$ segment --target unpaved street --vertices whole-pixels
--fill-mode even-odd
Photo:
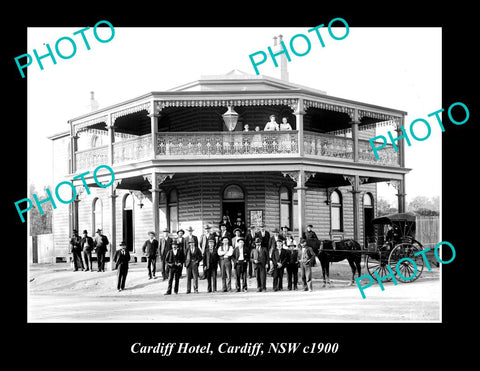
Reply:
[[[366,300],[362,298],[356,285],[348,286],[349,269],[347,264],[336,263],[331,270],[333,287],[321,288],[321,267],[314,267],[314,292],[286,291],[286,277],[284,277],[284,292],[271,292],[272,277],[267,278],[267,287],[270,291],[263,293],[256,292],[255,279],[249,280],[249,292],[206,293],[206,281],[199,280],[199,294],[185,294],[186,278],[181,278],[179,295],[163,296],[168,283],[162,279],[148,280],[144,263],[132,264],[127,280],[126,291],[116,292],[116,272],[72,272],[67,265],[32,266],[29,273],[30,289],[28,300],[28,322],[216,322],[220,321],[241,322],[439,322],[441,318],[441,288],[439,268],[435,268],[430,272],[424,271],[420,279],[412,283],[386,283],[384,292],[377,284],[365,290]],[[310,313],[306,318],[299,313]],[[221,278],[217,282],[221,290]]]

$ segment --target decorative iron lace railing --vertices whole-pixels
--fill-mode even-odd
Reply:
[[[151,134],[147,134],[138,137],[117,142],[113,143],[113,163],[116,164],[128,162],[132,162],[145,159],[152,158],[154,157],[152,146],[152,138]]]
[[[99,165],[103,165],[108,164],[108,146],[103,146],[85,150],[76,152],[76,170],[94,169]]]
[[[158,133],[157,142],[156,154],[161,157],[166,156],[209,156],[224,155],[233,156],[267,154],[298,154],[298,138],[297,131],[259,131],[239,132],[233,131],[231,132],[193,132],[171,133]]]

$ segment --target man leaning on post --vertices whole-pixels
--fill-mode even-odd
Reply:
[[[300,263],[301,273],[304,291],[313,291],[312,284],[312,267],[315,261],[315,255],[312,247],[308,246],[305,238],[300,238],[300,244],[301,248],[299,251],[298,259]]]

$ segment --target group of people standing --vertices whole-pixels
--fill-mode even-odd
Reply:
[[[297,245],[287,226],[276,229],[271,233],[265,229],[265,225],[246,227],[240,217],[232,224],[227,216],[219,224],[219,233],[213,232],[211,225],[206,225],[203,234],[199,237],[193,234],[193,227],[188,227],[186,236],[183,228],[178,231],[175,239],[170,236],[169,230],[165,229],[162,236],[158,239],[154,231],[148,232],[149,237],[142,246],[142,251],[146,258],[148,278],[155,279],[157,272],[157,260],[160,262],[162,280],[168,280],[168,287],[164,295],[177,294],[179,290],[179,283],[184,266],[186,270],[186,293],[197,293],[199,279],[205,279],[207,283],[207,292],[217,292],[217,273],[221,278],[221,290],[225,292],[232,291],[232,276],[235,280],[235,291],[248,291],[248,278],[256,278],[257,292],[267,291],[267,275],[273,276],[273,291],[283,290],[283,277],[286,269],[288,290],[297,290],[299,269],[304,291],[312,291],[312,268],[315,264],[315,253],[313,247],[317,238],[312,225],[308,225],[306,231]],[[97,252],[98,272],[104,272],[105,255],[109,241],[99,228],[93,239],[85,229],[81,238],[75,229],[70,242],[73,258],[74,270],[92,271],[92,251]],[[113,258],[117,272],[117,291],[124,290],[131,256],[126,247],[126,243],[122,241]],[[199,274],[199,265],[203,265],[203,276]]]
[[[92,256],[92,252],[95,252],[97,256],[98,272],[105,272],[105,256],[108,249],[109,241],[107,237],[103,234],[101,229],[97,229],[95,237],[88,236],[88,230],[84,230],[82,237],[78,234],[78,231],[74,229],[72,237],[70,240],[70,252],[72,253],[73,267],[74,271],[82,270],[83,271],[93,271]]]
[[[156,278],[156,261],[160,258],[163,281],[168,279],[168,287],[164,295],[177,294],[179,290],[179,283],[184,266],[186,270],[186,294],[193,292],[198,294],[198,279],[207,280],[207,292],[217,292],[217,273],[222,278],[221,289],[224,292],[232,291],[232,277],[235,277],[235,291],[248,291],[248,278],[256,277],[257,292],[267,291],[267,273],[273,277],[273,291],[283,290],[283,279],[286,269],[288,290],[297,290],[299,269],[304,291],[312,291],[312,276],[311,269],[315,264],[315,252],[307,241],[317,238],[310,224],[297,246],[293,237],[288,233],[289,229],[285,226],[271,233],[265,229],[265,225],[260,225],[259,230],[253,224],[248,230],[239,217],[232,225],[226,217],[219,225],[220,232],[214,233],[210,225],[206,225],[205,230],[200,238],[194,235],[191,227],[187,229],[188,235],[182,228],[177,233],[177,238],[169,237],[169,230],[164,230],[161,238],[157,240],[154,232],[149,232],[149,240],[145,241],[142,249],[147,258],[148,279]],[[203,276],[200,277],[199,267],[203,263]]]

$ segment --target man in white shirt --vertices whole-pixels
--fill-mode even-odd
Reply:
[[[247,290],[247,272],[248,262],[250,258],[249,250],[244,243],[245,241],[243,237],[239,237],[237,241],[238,245],[235,249],[232,257],[234,264],[236,275],[236,291],[239,292],[242,290],[246,292]],[[242,288],[240,283],[242,280]]]
[[[221,245],[218,248],[217,253],[219,258],[222,280],[222,284],[223,292],[231,291],[231,276],[232,272],[231,257],[233,254],[233,249],[229,242],[229,238],[226,236],[224,236],[221,241]]]

